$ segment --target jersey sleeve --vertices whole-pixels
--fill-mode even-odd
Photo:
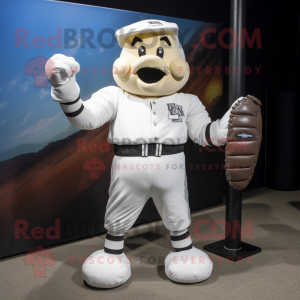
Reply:
[[[120,88],[114,86],[110,86],[102,89],[93,94],[89,100],[83,101],[80,99],[80,95],[75,101],[71,102],[64,103],[60,103],[61,108],[67,117],[71,124],[78,128],[82,129],[89,130],[95,129],[100,127],[107,122],[110,122],[116,117],[119,96],[122,91]]]
[[[197,96],[191,95],[189,95],[189,106],[186,120],[188,132],[189,137],[196,143],[202,146],[206,146],[205,141],[206,143],[206,129],[207,125],[211,123],[211,119],[208,114],[205,107],[202,103]]]

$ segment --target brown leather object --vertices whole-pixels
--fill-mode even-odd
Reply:
[[[230,185],[237,190],[242,190],[246,188],[252,178],[257,161],[261,143],[262,135],[262,118],[260,109],[261,101],[253,96],[248,95],[240,100],[232,107],[231,114],[229,119],[227,141],[225,156],[226,177]]]

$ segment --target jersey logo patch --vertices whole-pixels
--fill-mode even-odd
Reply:
[[[173,123],[174,122],[182,122],[182,116],[183,118],[184,114],[182,107],[183,106],[177,105],[174,103],[169,103],[167,104],[168,108],[168,119],[171,119]]]

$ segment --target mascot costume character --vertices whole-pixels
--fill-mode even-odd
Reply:
[[[157,20],[144,20],[122,28],[116,32],[116,37],[122,50],[120,56],[115,62],[113,67],[114,79],[117,85],[103,88],[94,93],[88,101],[81,101],[80,96],[80,89],[76,81],[76,76],[81,66],[72,58],[57,53],[46,62],[47,77],[52,86],[51,95],[54,100],[59,103],[70,123],[80,129],[91,130],[101,127],[106,121],[110,123],[108,140],[114,147],[114,156],[112,164],[110,185],[104,225],[107,231],[104,249],[92,253],[86,260],[82,267],[84,280],[91,286],[101,288],[114,288],[126,282],[131,277],[131,269],[129,261],[123,251],[125,234],[134,224],[148,199],[152,198],[165,226],[170,232],[170,239],[174,251],[170,252],[165,260],[165,273],[173,281],[183,283],[194,283],[203,281],[210,277],[214,265],[206,253],[194,247],[188,229],[191,223],[185,167],[184,145],[189,137],[196,143],[202,146],[222,145],[226,143],[229,122],[232,118],[231,109],[219,120],[212,122],[204,106],[197,96],[177,92],[185,85],[189,78],[189,67],[185,59],[185,55],[178,38],[178,26],[174,23]],[[238,108],[246,97],[236,100],[231,108]],[[179,255],[187,258],[184,262],[177,259]],[[141,166],[128,171],[130,165]],[[174,165],[179,166],[171,171],[168,167]],[[119,170],[112,167],[120,164]]]

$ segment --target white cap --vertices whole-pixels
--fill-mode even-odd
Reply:
[[[179,41],[178,36],[179,29],[177,24],[154,19],[152,20],[146,20],[140,21],[124,27],[118,30],[115,34],[116,38],[118,41],[121,48],[123,48],[126,39],[130,36],[139,33],[156,32],[160,33],[161,32],[168,34],[172,36],[178,49],[179,49],[180,55],[183,60],[185,60],[185,55],[182,47]]]

